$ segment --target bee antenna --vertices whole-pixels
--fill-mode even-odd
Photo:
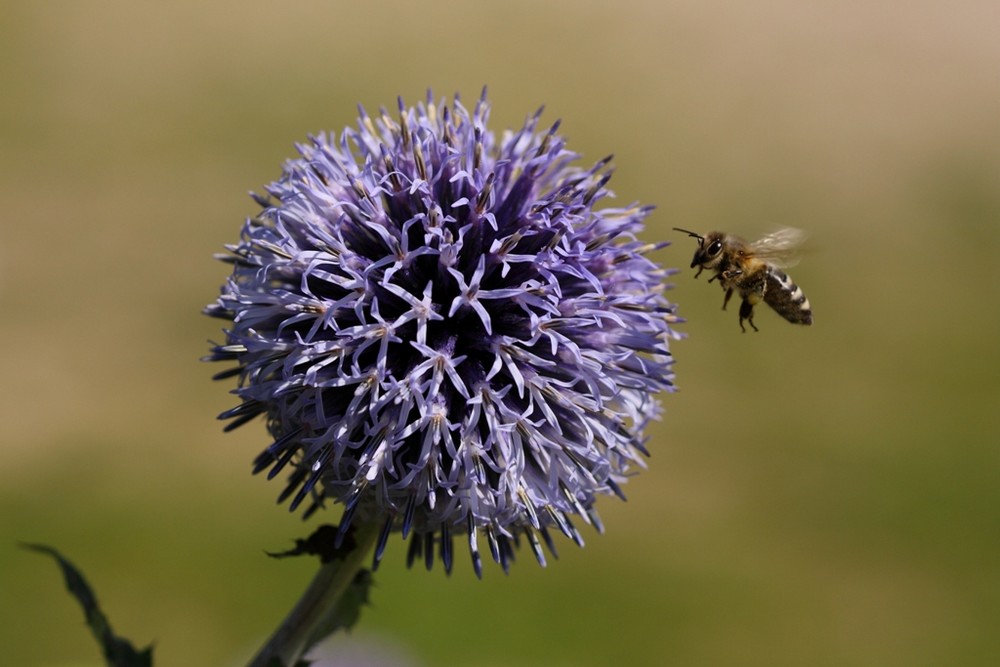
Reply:
[[[689,230],[684,229],[675,227],[674,230],[684,232],[690,236],[695,238],[702,242],[704,241],[704,237],[696,233]]]

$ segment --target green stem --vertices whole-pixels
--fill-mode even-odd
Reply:
[[[355,548],[343,557],[323,564],[295,606],[247,667],[293,667],[314,644],[323,638],[323,627],[334,612],[341,597],[362,569],[377,538],[378,531],[370,528],[360,528],[354,531]]]

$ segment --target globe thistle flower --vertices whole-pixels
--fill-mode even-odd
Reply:
[[[602,528],[593,506],[599,495],[622,495],[620,485],[646,456],[644,429],[659,414],[658,391],[673,389],[668,339],[676,337],[674,307],[664,298],[666,272],[645,255],[662,245],[640,243],[636,237],[651,207],[596,208],[609,195],[610,157],[585,170],[576,166],[555,126],[539,132],[540,111],[498,140],[487,127],[489,107],[484,93],[470,114],[456,96],[452,104],[427,102],[372,118],[361,108],[357,127],[309,138],[264,195],[252,195],[263,210],[244,225],[240,243],[227,247],[234,272],[206,313],[230,321],[225,344],[214,347],[209,360],[238,363],[216,378],[237,377],[240,405],[220,415],[229,430],[263,414],[274,442],[255,460],[254,472],[291,473],[280,498],[294,510],[308,500],[307,515],[330,499],[343,505],[342,532],[352,523],[377,524],[376,567],[393,531],[411,539],[408,561],[439,558],[450,572],[454,539],[466,542],[477,575],[481,576],[480,539],[506,571],[522,538],[544,566],[543,540],[554,554],[551,529],[583,545],[574,519]]]

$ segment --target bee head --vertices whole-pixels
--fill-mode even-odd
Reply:
[[[681,231],[697,239],[699,245],[692,260],[691,268],[699,267],[711,269],[716,265],[721,257],[724,246],[724,235],[718,232],[710,232],[707,236],[703,236],[685,229],[677,228],[673,228],[677,231]]]

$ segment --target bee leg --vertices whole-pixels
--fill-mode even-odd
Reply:
[[[755,332],[759,331],[753,322],[753,305],[748,299],[744,298],[741,303],[739,314],[739,318],[741,329],[745,334],[746,331],[742,321],[746,320],[749,323],[751,327]]]
[[[701,274],[704,269],[704,267],[699,267],[699,269],[697,273],[695,274],[694,278],[697,279]],[[711,282],[711,280],[708,281]]]
[[[725,295],[723,304],[722,309],[725,310],[729,301],[733,294],[734,290],[733,288],[728,288]]]

